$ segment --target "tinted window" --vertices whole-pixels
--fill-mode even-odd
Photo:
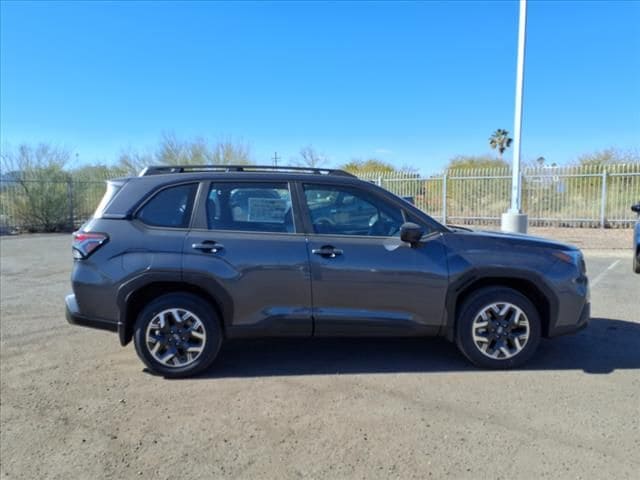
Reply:
[[[397,236],[404,219],[400,209],[362,191],[348,188],[330,186],[305,184],[304,188],[308,209],[315,233],[327,234],[375,236]]]
[[[188,228],[193,201],[197,188],[197,184],[186,184],[164,189],[159,192],[148,202],[141,209],[138,214],[139,219],[146,224],[156,226],[178,228]]]
[[[209,229],[291,233],[294,232],[294,226],[290,192],[287,183],[254,183],[221,182],[212,184],[207,200],[207,214]]]

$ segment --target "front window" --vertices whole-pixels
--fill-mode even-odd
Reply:
[[[306,184],[304,188],[305,196],[309,213],[315,233],[321,234],[371,236],[381,236],[385,237],[398,236],[403,220],[403,216],[400,209],[389,204],[378,198],[356,189],[346,187]]]

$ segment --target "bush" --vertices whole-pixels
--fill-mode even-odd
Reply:
[[[2,180],[0,190],[0,216],[12,220],[14,229],[32,232],[54,232],[70,228],[70,218],[69,185],[72,177],[64,169],[69,157],[69,152],[46,144],[41,144],[35,147],[22,145],[15,151],[2,153]]]

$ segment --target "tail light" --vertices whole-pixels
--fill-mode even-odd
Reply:
[[[72,250],[74,259],[84,259],[88,257],[108,240],[108,235],[103,233],[85,232],[75,232],[73,236]]]

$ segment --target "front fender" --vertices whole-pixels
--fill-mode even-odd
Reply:
[[[559,300],[551,285],[541,272],[531,270],[500,266],[492,266],[488,267],[473,267],[455,276],[449,286],[445,303],[445,318],[443,335],[450,341],[455,340],[456,324],[460,300],[476,289],[492,285],[513,288],[521,291],[525,289],[522,293],[529,296],[538,297],[542,295],[548,304],[548,319],[542,319],[547,328],[542,330],[548,330],[548,326],[555,324],[559,309]]]

